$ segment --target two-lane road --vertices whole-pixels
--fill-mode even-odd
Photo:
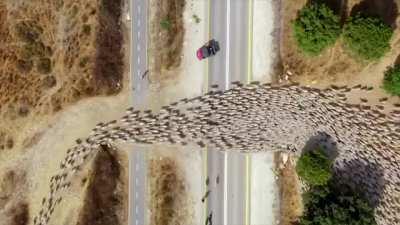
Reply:
[[[210,23],[209,30],[209,39],[215,38],[220,44],[220,52],[214,57],[209,58],[207,78],[210,85],[217,84],[221,90],[225,90],[229,88],[232,81],[240,81],[244,83],[249,82],[252,76],[252,15],[253,7],[252,0],[209,0],[209,19]],[[208,148],[207,159],[207,174],[212,182],[219,176],[220,183],[213,188],[211,186],[211,193],[207,203],[207,216],[212,212],[213,224],[222,225],[246,225],[250,224],[250,192],[250,165],[251,161],[249,156],[241,153],[221,153]]]

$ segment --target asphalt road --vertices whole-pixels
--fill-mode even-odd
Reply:
[[[229,88],[232,81],[236,81],[247,82],[251,80],[251,26],[252,0],[209,0],[210,39],[213,38],[219,41],[221,50],[215,57],[209,58],[209,65],[208,76],[209,86],[216,83],[222,91]],[[250,170],[249,172],[250,158],[248,155],[237,153],[221,153],[208,148],[207,161],[207,170],[210,181],[214,182],[217,176],[221,182],[214,187],[210,185],[211,191],[207,204],[207,216],[212,212],[213,224],[222,225],[245,225],[250,224],[250,201],[249,191],[250,189]]]
[[[131,57],[132,60],[131,65],[132,92],[133,106],[139,109],[144,109],[148,103],[148,87],[149,83],[145,76],[143,80],[143,74],[145,74],[148,66],[148,58],[147,54],[148,38],[147,34],[148,30],[148,1],[134,1],[130,0],[131,24],[132,29],[131,38]],[[135,146],[135,149],[129,154],[129,167],[130,171],[129,180],[129,225],[142,225],[146,224],[146,195],[147,180],[146,182],[147,168],[146,157],[147,151],[143,147]]]
[[[247,1],[239,0],[209,0],[209,30],[210,38],[214,38],[219,41],[221,50],[216,56],[208,59],[208,80],[209,86],[217,83],[222,90],[228,89],[230,82],[239,80],[245,82],[251,79],[251,60],[249,56],[251,51],[249,39],[249,11],[252,0]],[[249,224],[249,163],[249,158],[243,154],[233,153],[227,154],[208,149],[207,154],[207,173],[210,182],[208,187],[211,191],[207,201],[207,215],[212,212],[213,216],[213,225],[238,225]],[[147,24],[148,14],[147,1],[130,1],[132,26],[131,73],[133,81],[133,105],[137,108],[143,108],[147,104],[148,80],[141,77],[147,71]],[[130,174],[130,189],[129,224],[134,225],[146,225],[146,176],[147,172],[146,161],[146,151],[138,146],[130,155]]]

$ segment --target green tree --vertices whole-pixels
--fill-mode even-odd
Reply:
[[[318,185],[326,185],[329,180],[332,176],[331,166],[332,162],[328,158],[322,151],[321,149],[317,149],[317,150],[304,153],[299,159],[296,166],[296,170],[299,176],[309,184],[313,186]]]
[[[358,194],[354,192],[349,188],[344,188],[343,186],[339,189],[333,185],[331,181],[329,185],[312,187],[305,195],[305,212],[300,219],[300,225],[376,225],[376,222],[374,218],[373,208]]]
[[[299,12],[299,16],[295,21],[293,27],[294,32],[294,36],[298,45],[302,51],[308,55],[314,56],[320,54],[323,50],[329,46],[334,44],[341,32],[340,21],[338,16],[334,14],[334,12],[324,4],[316,3],[311,3],[306,6]]]
[[[343,33],[345,46],[357,55],[366,60],[374,60],[378,59],[384,55],[390,48],[390,40],[393,34],[392,29],[384,23],[381,19],[373,17],[361,16],[363,15],[359,14],[349,19],[348,24],[345,25]]]
[[[383,83],[383,87],[389,94],[400,96],[400,65],[396,65],[392,67],[390,67],[385,71]]]

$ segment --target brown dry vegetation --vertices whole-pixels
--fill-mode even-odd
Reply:
[[[25,1],[3,0],[0,4],[0,117],[4,119],[0,123],[0,152],[11,149],[19,142],[17,135],[23,130],[27,121],[33,121],[41,116],[51,114],[60,110],[67,105],[86,97],[104,94],[116,94],[121,88],[121,84],[123,64],[122,53],[122,35],[120,23],[122,1],[90,0],[86,1],[72,0],[37,0]]]
[[[188,217],[189,213],[187,190],[185,186],[185,181],[180,171],[181,171],[175,159],[168,157],[163,157],[160,159],[153,159],[149,160],[149,172],[148,177],[150,180],[150,201],[149,206],[151,213],[150,220],[152,225],[184,225],[188,224]]]
[[[295,170],[295,165],[291,164],[292,159],[289,159],[282,169],[278,170],[279,174],[279,178],[278,182],[280,194],[280,206],[281,204],[280,212],[279,225],[294,225],[298,219],[302,214],[303,208],[302,203],[300,183],[299,179]]]
[[[93,169],[93,173],[89,176],[88,180],[84,179],[82,180],[82,184],[88,182],[83,208],[80,213],[77,225],[99,225],[110,224],[114,225],[125,224],[123,215],[125,215],[124,211],[128,209],[123,208],[127,205],[128,197],[126,191],[123,190],[123,183],[121,173],[122,168],[118,161],[117,151],[112,152],[105,147],[104,150],[99,152],[94,160]]]
[[[328,84],[347,84],[351,85],[357,83],[372,85],[376,87],[380,87],[383,76],[383,72],[387,66],[391,65],[400,54],[400,31],[398,25],[400,22],[397,16],[399,12],[398,7],[400,4],[400,0],[328,0],[326,1],[336,13],[342,17],[342,22],[355,12],[361,10],[372,15],[377,15],[384,19],[387,24],[394,28],[394,35],[391,42],[391,51],[378,61],[369,63],[356,60],[344,49],[340,39],[333,47],[323,52],[320,56],[314,57],[308,57],[301,53],[294,40],[292,29],[292,23],[296,18],[299,10],[306,4],[307,0],[293,1],[283,1],[281,15],[282,20],[281,47],[281,52],[282,62],[285,71],[290,71],[294,74],[290,79],[306,84],[310,84],[324,86]]]
[[[155,80],[162,80],[170,78],[167,73],[163,73],[163,70],[171,70],[178,67],[181,63],[182,58],[181,58],[184,36],[184,27],[183,14],[185,6],[185,0],[166,0],[164,1],[151,1],[152,6],[151,11],[152,16],[150,26],[150,46],[152,60],[154,60],[150,65],[151,73]],[[166,21],[170,24],[170,28],[162,28],[161,23]]]

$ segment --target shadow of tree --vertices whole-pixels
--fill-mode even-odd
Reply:
[[[316,134],[317,135],[311,137],[306,143],[302,151],[303,152],[311,151],[316,149],[319,148],[324,151],[329,158],[329,159],[333,160],[338,156],[338,152],[337,145],[334,139],[328,134],[324,132],[320,132]]]
[[[369,161],[365,159],[354,159],[348,160],[344,159],[339,162],[334,162],[337,164],[342,164],[342,166],[336,166],[335,169],[334,178],[335,182],[339,185],[344,185],[349,187],[358,193],[362,194],[371,205],[372,207],[376,207],[379,203],[383,193],[385,186],[387,182],[383,177],[383,170],[378,164]]]
[[[394,65],[400,65],[400,56],[399,54],[394,62]]]
[[[396,23],[395,22],[398,15],[398,9],[397,4],[393,1],[395,0],[365,0],[360,3],[354,6],[351,10],[350,16],[354,16],[360,13],[363,15],[376,17],[380,17],[385,23],[393,29],[397,28],[396,27]]]

